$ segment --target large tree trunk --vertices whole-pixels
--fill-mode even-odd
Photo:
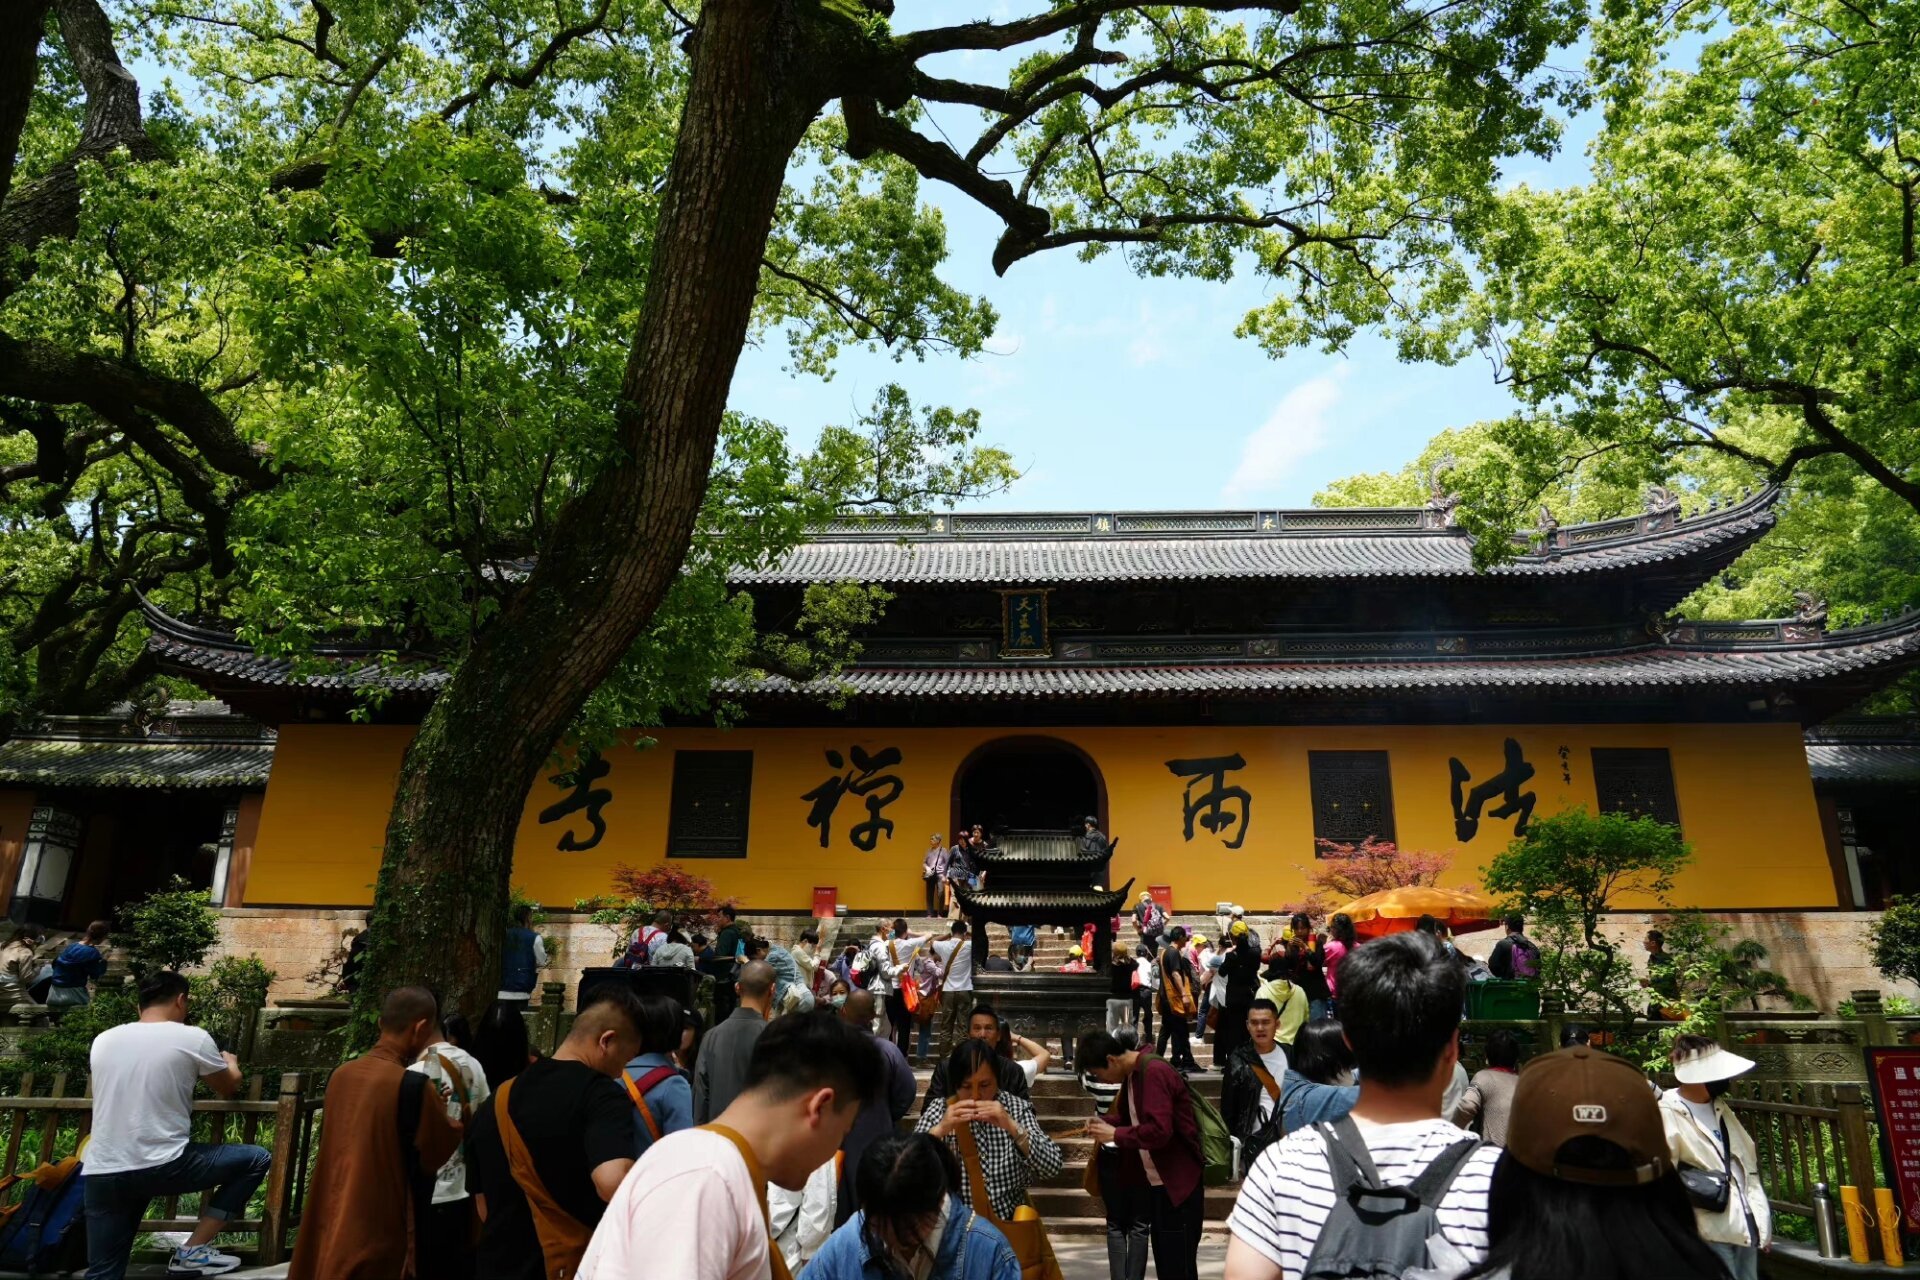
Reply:
[[[11,186],[18,145],[29,110],[37,75],[37,57],[52,0],[16,0],[0,6],[0,204],[4,202]]]
[[[762,258],[787,164],[808,125],[827,100],[818,45],[792,6],[760,0],[708,0],[693,38],[690,82],[653,248],[648,289],[617,409],[626,457],[570,506],[525,588],[481,635],[433,706],[406,756],[386,837],[360,999],[363,1013],[396,984],[426,982],[471,1015],[484,1010],[497,985],[515,834],[531,786],[570,722],[648,622],[680,567],[700,508],[731,379],[746,336]]]

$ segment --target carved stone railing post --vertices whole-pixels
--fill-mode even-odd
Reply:
[[[558,981],[547,981],[542,984],[541,1020],[539,1039],[543,1054],[551,1054],[556,1050],[560,1041],[565,999],[565,984]]]
[[[1888,1023],[1881,992],[1876,989],[1864,989],[1851,992],[1854,1009],[1854,1017],[1858,1023],[1859,1042],[1862,1048],[1877,1046],[1891,1046],[1894,1042]]]
[[[1550,1053],[1557,1050],[1566,1018],[1563,998],[1554,994],[1543,994],[1541,1001],[1540,1037],[1538,1045],[1540,1053]]]

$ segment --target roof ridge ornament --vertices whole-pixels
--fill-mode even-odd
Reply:
[[[1677,517],[1681,508],[1681,500],[1678,494],[1661,483],[1647,485],[1644,495],[1646,514],[1657,517],[1671,515]]]
[[[1827,601],[1812,591],[1804,590],[1796,590],[1791,593],[1795,611],[1791,618],[1795,622],[1814,626],[1825,632],[1828,617],[1828,608]]]
[[[1425,525],[1429,528],[1451,528],[1457,526],[1457,510],[1462,502],[1461,494],[1446,487],[1444,476],[1458,466],[1458,459],[1451,451],[1436,459],[1428,471],[1429,493],[1425,503],[1426,518]]]
[[[1539,505],[1534,529],[1528,537],[1531,548],[1536,553],[1552,549],[1557,546],[1560,523],[1551,510],[1545,503]]]

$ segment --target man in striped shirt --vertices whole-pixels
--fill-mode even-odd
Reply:
[[[1385,1186],[1408,1186],[1450,1146],[1474,1136],[1441,1118],[1441,1102],[1458,1056],[1458,1019],[1464,996],[1464,974],[1432,937],[1414,931],[1376,940],[1352,952],[1340,972],[1340,1016],[1359,1065],[1360,1096],[1351,1116]],[[1231,1216],[1225,1280],[1304,1280],[1321,1232],[1346,1188],[1335,1188],[1324,1133],[1317,1127],[1294,1132],[1262,1153],[1247,1176]],[[1486,1147],[1467,1158],[1438,1202],[1438,1232],[1472,1264],[1484,1260],[1488,1249],[1487,1198],[1498,1149]]]

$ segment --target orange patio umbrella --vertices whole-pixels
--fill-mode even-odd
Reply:
[[[1485,930],[1497,924],[1497,907],[1493,900],[1475,891],[1419,886],[1409,886],[1365,895],[1338,910],[1352,920],[1359,938],[1366,939],[1412,930],[1421,916],[1428,915],[1445,924],[1456,934]]]

